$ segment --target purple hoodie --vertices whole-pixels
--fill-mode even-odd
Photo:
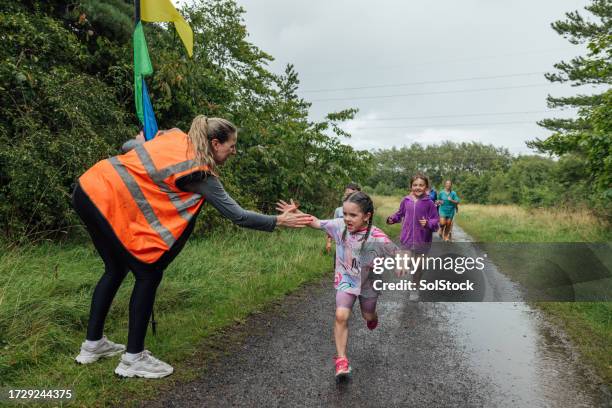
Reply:
[[[424,194],[423,197],[415,202],[410,195],[403,198],[398,211],[387,218],[387,223],[392,224],[399,223],[403,218],[403,222],[400,240],[403,245],[407,247],[416,247],[420,244],[427,244],[432,242],[432,233],[438,229],[439,217],[437,209],[434,203],[431,199],[428,194]],[[418,221],[424,217],[427,221],[426,227],[422,227]]]

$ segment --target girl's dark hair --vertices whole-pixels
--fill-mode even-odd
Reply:
[[[368,238],[371,231],[373,222],[374,214],[374,205],[372,199],[364,192],[359,191],[349,195],[344,201],[345,202],[356,203],[364,214],[371,213],[366,234],[360,241],[366,242]],[[345,225],[342,237],[343,242],[346,239],[347,229]]]
[[[361,191],[361,187],[358,184],[354,183],[348,183],[345,188],[345,189],[349,189],[357,191]]]
[[[418,179],[422,179],[425,183],[427,188],[430,186],[428,177],[421,173],[417,173],[410,178],[410,187],[412,187],[413,182]]]

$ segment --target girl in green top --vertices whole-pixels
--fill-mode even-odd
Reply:
[[[444,241],[450,241],[451,237],[452,226],[454,215],[457,210],[457,206],[460,200],[456,192],[452,190],[452,181],[446,179],[444,189],[438,195],[440,223],[440,232],[441,236]]]

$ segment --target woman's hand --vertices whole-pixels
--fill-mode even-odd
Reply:
[[[143,143],[145,142],[145,138],[144,133],[142,130],[133,138],[137,141]]]
[[[425,217],[424,217],[420,219],[419,222],[421,226],[421,227],[425,227],[427,223],[427,221]]]
[[[294,209],[293,211],[286,211],[281,214],[277,216],[277,225],[282,226],[294,228],[302,228],[306,226],[311,225],[314,221],[314,217],[308,214],[303,213],[298,211]]]
[[[395,223],[393,221],[392,223],[391,217],[387,217],[386,222],[386,224],[391,225]]]

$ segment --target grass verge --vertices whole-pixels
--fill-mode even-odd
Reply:
[[[126,406],[144,398],[150,398],[162,387],[192,378],[197,374],[189,363],[205,339],[221,329],[236,323],[308,282],[319,279],[330,271],[331,258],[320,254],[324,245],[324,234],[314,230],[278,231],[271,234],[242,230],[230,233],[218,233],[203,239],[192,239],[181,254],[168,269],[158,291],[155,310],[158,327],[157,336],[147,335],[147,346],[155,355],[175,366],[175,375],[163,380],[122,380],[112,374],[119,358],[108,359],[88,366],[77,366],[73,360],[84,338],[92,291],[103,271],[102,262],[91,245],[78,244],[48,244],[5,252],[0,257],[0,387],[50,389],[71,388],[76,396],[73,404],[80,406]],[[129,275],[116,297],[108,317],[105,332],[115,342],[126,343],[128,307],[133,280]]]

